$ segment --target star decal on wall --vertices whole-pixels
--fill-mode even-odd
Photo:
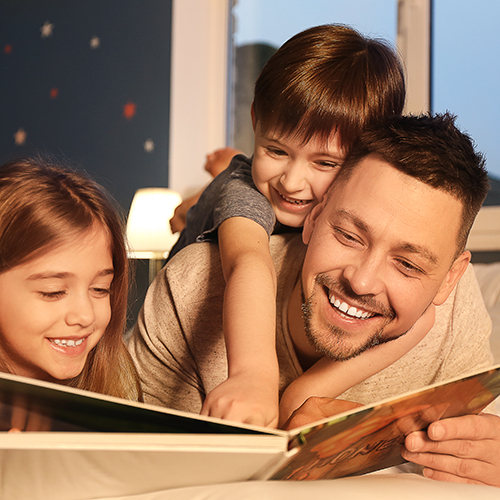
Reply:
[[[123,116],[128,120],[130,120],[135,116],[136,112],[136,104],[132,102],[128,101],[123,107]]]
[[[96,36],[93,36],[89,42],[91,50],[92,49],[96,49],[100,47],[100,38]]]
[[[26,141],[27,135],[26,131],[22,128],[19,128],[14,135],[14,141],[15,145],[20,146],[24,145]]]
[[[144,144],[144,149],[147,153],[151,153],[154,151],[155,145],[152,139],[147,139]]]
[[[52,36],[53,34],[54,24],[53,24],[48,21],[47,20],[41,28],[40,27],[41,34],[41,38],[47,38]]]

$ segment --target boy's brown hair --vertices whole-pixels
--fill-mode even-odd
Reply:
[[[272,130],[282,136],[294,136],[306,142],[315,134],[327,140],[334,130],[339,133],[342,146],[346,151],[365,127],[379,120],[402,113],[405,97],[405,84],[402,64],[394,49],[382,40],[365,37],[355,30],[345,25],[332,24],[314,27],[297,34],[280,47],[267,63],[256,82],[253,107],[256,119],[264,131]]]

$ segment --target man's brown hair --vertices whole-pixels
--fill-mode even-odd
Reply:
[[[475,218],[483,203],[489,188],[489,183],[483,155],[475,149],[475,144],[469,135],[459,130],[455,124],[456,117],[449,113],[432,115],[428,114],[417,116],[412,115],[390,119],[385,125],[366,130],[357,140],[332,186],[334,186],[347,180],[360,162],[369,155],[376,155],[400,171],[436,189],[446,192],[461,202],[463,207],[461,224],[457,242],[457,255],[465,249],[467,238]],[[331,189],[327,196],[334,196]]]

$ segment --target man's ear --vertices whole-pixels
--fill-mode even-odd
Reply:
[[[251,109],[251,114],[252,126],[255,133],[256,122],[254,106],[254,104],[252,100]]]
[[[317,219],[324,208],[323,201],[316,205],[311,212],[307,215],[303,225],[302,238],[303,242],[307,245],[309,242],[315,226]]]
[[[464,251],[454,262],[447,274],[436,295],[432,303],[437,306],[443,304],[455,287],[458,281],[462,276],[466,270],[471,258],[471,253],[468,251]]]

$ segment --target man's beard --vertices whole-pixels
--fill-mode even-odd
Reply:
[[[367,306],[370,310],[375,311],[386,319],[383,326],[369,335],[367,339],[355,346],[348,342],[352,334],[332,324],[325,325],[326,332],[316,331],[313,324],[314,302],[315,290],[306,301],[302,287],[302,307],[305,332],[309,342],[319,352],[335,361],[345,361],[353,358],[373,347],[393,340],[398,337],[387,338],[383,336],[385,327],[394,319],[395,315],[394,311],[377,302],[371,297],[357,295],[348,284],[331,278],[323,273],[316,277],[315,282],[317,286],[327,286],[335,294],[336,290],[345,297],[354,299],[357,304]]]

